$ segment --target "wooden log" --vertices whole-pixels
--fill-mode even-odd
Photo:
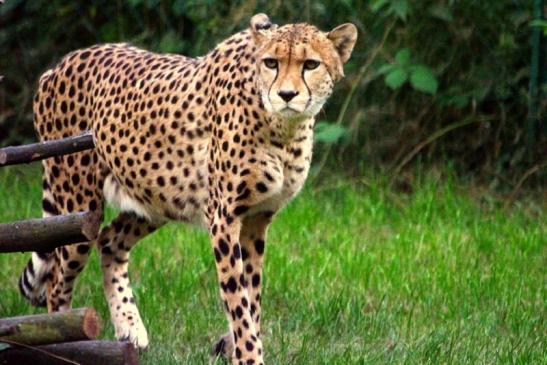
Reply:
[[[44,365],[67,365],[71,364],[92,365],[138,365],[138,355],[136,350],[131,343],[127,342],[109,341],[79,341],[77,342],[71,342],[37,346],[36,348],[21,347],[14,345],[10,345],[11,347],[0,351],[0,365],[17,365],[21,364]]]
[[[0,252],[22,252],[26,251],[49,252],[56,248],[64,245],[94,240],[97,236],[100,225],[100,215],[92,212],[81,212],[65,215],[61,215],[38,219],[32,219],[0,224]]]
[[[96,339],[100,333],[101,325],[97,312],[91,308],[82,308],[64,312],[58,312],[50,314],[45,314],[24,316],[0,319],[0,328],[13,328],[12,333],[0,337],[0,341],[7,340],[28,345],[40,345],[53,343]]]
[[[91,133],[87,133],[82,135],[69,137],[62,139],[48,141],[19,146],[11,146],[0,149],[0,166],[12,165],[13,164],[27,163],[38,160],[44,159],[49,157],[68,154],[94,148],[93,138]]]

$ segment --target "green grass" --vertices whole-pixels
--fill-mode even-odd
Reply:
[[[484,194],[477,198],[450,178],[439,179],[430,176],[420,178],[411,196],[392,193],[379,181],[362,188],[340,187],[315,192],[309,187],[278,216],[270,230],[265,271],[263,330],[267,364],[547,364],[546,292],[547,210],[544,201],[533,203],[521,202],[504,212],[496,200]],[[183,225],[170,224],[142,241],[133,251],[130,271],[140,310],[150,334],[151,349],[143,355],[143,364],[207,364],[210,345],[227,328],[217,291],[214,263],[206,233]],[[40,216],[40,182],[36,168],[4,168],[0,172],[0,222]],[[36,313],[17,292],[17,279],[29,254],[0,254],[0,317]],[[104,338],[114,338],[103,296],[97,255],[95,251],[86,269],[77,282],[73,307],[94,306],[107,323]]]

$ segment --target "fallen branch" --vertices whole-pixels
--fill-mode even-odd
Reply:
[[[29,345],[42,345],[60,342],[65,342],[96,339],[100,333],[101,325],[100,320],[95,310],[91,308],[82,308],[64,312],[58,312],[50,314],[31,315],[0,319],[0,328],[11,329],[11,333],[0,334],[0,342],[6,340]]]
[[[19,146],[11,146],[0,149],[0,166],[12,165],[13,164],[27,163],[38,160],[44,159],[49,157],[68,154],[94,148],[93,138],[91,133],[66,138]]]
[[[94,240],[97,236],[100,225],[100,216],[92,212],[80,212],[75,214],[61,215],[38,219],[25,220],[8,223],[0,224],[0,252],[22,252],[26,251],[49,252],[56,248],[64,245]]]
[[[6,341],[11,347],[0,351],[0,364],[22,364],[45,365],[66,365],[70,364],[93,365],[134,365],[138,364],[138,357],[137,352],[131,343],[127,342],[109,341],[83,341],[62,343],[37,346],[36,347],[18,344]]]

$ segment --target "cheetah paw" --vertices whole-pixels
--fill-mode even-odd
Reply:
[[[140,323],[136,323],[132,325],[125,323],[119,326],[116,326],[116,337],[119,341],[123,341],[132,343],[134,347],[140,350],[146,350],[148,346],[149,342],[147,332],[144,326]]]

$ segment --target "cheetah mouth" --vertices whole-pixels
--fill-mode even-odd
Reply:
[[[293,107],[289,106],[286,106],[281,109],[280,109],[278,113],[283,116],[288,117],[292,117],[300,115],[302,115],[304,112]]]

